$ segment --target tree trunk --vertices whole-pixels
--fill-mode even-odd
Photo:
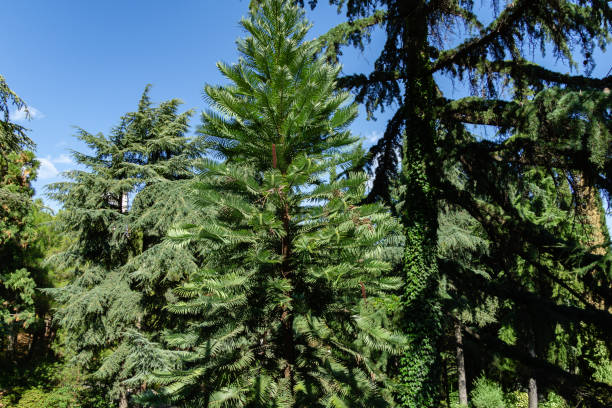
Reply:
[[[430,68],[431,60],[427,26],[424,22],[428,11],[428,2],[422,0],[397,2],[390,11],[403,20],[399,53],[406,70],[405,93],[402,105],[397,113],[404,129],[402,172],[401,181],[406,186],[403,196],[402,221],[406,238],[404,257],[404,267],[406,281],[403,299],[407,333],[413,341],[402,359],[401,374],[403,407],[415,408],[439,406],[441,395],[440,375],[441,363],[439,344],[442,336],[441,307],[438,291],[439,277],[437,253],[438,205],[435,184],[437,180],[437,161],[436,145],[437,131],[435,117],[436,88]]]
[[[14,324],[10,326],[10,332],[8,336],[8,345],[7,350],[14,362],[17,358],[17,352],[18,352],[17,348],[18,330],[16,329]]]
[[[40,330],[36,330],[30,334],[28,343],[27,352],[28,358],[32,358],[35,353],[38,348],[39,350],[38,344],[40,340],[39,331]]]
[[[457,322],[455,326],[456,353],[457,357],[458,384],[459,402],[460,406],[468,406],[468,399],[467,388],[466,375],[463,344],[462,339],[462,330],[461,323]]]
[[[122,194],[121,201],[121,207],[120,209],[121,213],[127,213],[128,211],[128,194],[127,192],[123,192]]]
[[[531,408],[537,408],[538,406],[538,396],[536,379],[534,378],[530,378],[529,380],[528,391],[528,407]]]
[[[605,225],[603,220],[604,216],[600,197],[597,188],[591,185],[582,174],[578,172],[572,173],[573,183],[577,204],[577,213],[588,228],[588,238],[583,244],[591,246],[603,245],[606,240],[606,232],[604,232]],[[605,248],[602,247],[593,249],[593,253],[599,255],[604,255],[606,252]]]
[[[120,399],[119,403],[118,408],[127,408],[129,407],[128,402],[127,390],[122,390],[120,395]]]
[[[609,235],[605,222],[605,214],[599,194],[599,190],[588,182],[584,175],[579,172],[572,172],[570,175],[573,181],[572,186],[575,192],[576,202],[576,210],[581,222],[587,227],[587,238],[581,243],[586,246],[594,246],[592,253],[596,255],[605,255],[607,251],[604,246],[596,247],[605,243]],[[612,305],[607,305],[604,299],[591,292],[586,289],[585,297],[587,301],[599,309],[612,312]],[[612,286],[598,277],[594,270],[590,275],[585,277],[590,279],[595,286],[606,285]]]
[[[448,376],[448,363],[446,358],[444,358],[442,362],[442,372],[443,392],[443,396],[442,394],[443,399],[446,403],[446,408],[451,408],[452,406],[450,398],[450,388]]]
[[[537,384],[535,376],[534,377],[533,373],[529,379],[528,388],[528,408],[538,408],[538,399]],[[536,358],[537,356],[535,348],[535,343],[536,339],[534,329],[534,324],[532,320],[530,323],[530,335],[531,339],[528,345],[529,349],[529,354],[532,358]]]

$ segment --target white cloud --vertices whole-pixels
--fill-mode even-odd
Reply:
[[[65,166],[74,165],[74,163],[69,155],[65,154],[60,154],[59,156],[53,157],[49,155],[45,157],[37,157],[36,159],[40,162],[40,166],[38,172],[38,180],[45,180],[54,178],[59,176],[60,172],[55,165],[60,165]]]
[[[40,166],[38,172],[38,179],[41,180],[50,179],[56,177],[59,173],[59,172],[51,160],[47,158],[40,158],[40,157],[36,159],[40,162]]]
[[[10,116],[10,120],[15,122],[19,121],[23,121],[28,119],[25,108],[21,108],[16,111],[11,112]],[[44,118],[44,114],[37,109],[33,107],[28,107],[27,109],[29,112],[29,119],[39,119]]]
[[[372,145],[376,143],[382,136],[382,134],[376,131],[372,131],[372,132],[365,136],[364,139],[364,144],[367,145]]]
[[[61,155],[55,158],[51,159],[52,162],[56,164],[73,164],[72,158],[69,155],[65,154],[61,154]]]

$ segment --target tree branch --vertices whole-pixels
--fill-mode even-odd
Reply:
[[[603,78],[592,78],[580,75],[574,76],[560,73],[546,69],[537,64],[524,60],[506,60],[504,61],[485,61],[477,68],[482,72],[494,72],[508,75],[514,78],[519,78],[524,79],[531,83],[540,85],[543,81],[548,84],[562,85],[566,85],[573,88],[589,88],[602,90],[612,87],[612,76],[607,76]]]
[[[485,48],[497,37],[500,35],[522,16],[524,9],[528,7],[530,0],[519,0],[514,3],[508,5],[496,19],[484,29],[480,31],[480,36],[471,39],[464,42],[455,48],[441,53],[437,60],[433,63],[431,71],[434,72],[447,68],[456,63],[460,60],[471,55],[477,55],[481,58]]]
[[[495,99],[486,99],[478,97],[467,97],[456,100],[452,100],[440,98],[437,103],[443,107],[439,110],[441,115],[464,123],[486,125],[490,125],[507,128],[512,127],[512,123],[516,122],[516,114],[521,104]]]
[[[448,275],[452,277],[456,285],[466,285],[465,291],[471,293],[480,293],[484,292],[503,299],[511,299],[519,304],[529,307],[532,313],[542,315],[547,318],[558,322],[569,321],[581,321],[590,323],[601,329],[603,333],[610,335],[612,331],[612,315],[607,311],[599,310],[586,302],[585,308],[568,305],[558,304],[551,300],[543,298],[534,293],[526,291],[521,284],[511,279],[507,279],[501,283],[488,280],[451,261],[443,261],[443,264],[450,263],[444,269]],[[501,270],[500,265],[494,265],[492,269]],[[463,274],[470,273],[468,278]]]
[[[385,19],[387,12],[383,10],[377,10],[370,16],[360,19],[354,20],[339,24],[331,29],[326,33],[314,40],[318,52],[323,52],[327,59],[337,63],[337,58],[340,53],[339,49],[341,45],[345,45],[351,43],[356,46],[363,48],[362,42],[364,37],[369,37],[369,30],[374,26],[382,23]]]
[[[538,379],[538,383],[553,389],[569,401],[579,401],[583,398],[588,402],[589,406],[596,408],[605,408],[612,405],[612,387],[604,383],[593,381],[585,380],[583,376],[571,373],[545,360],[531,356],[527,353],[522,351],[516,346],[510,345],[492,336],[479,335],[467,327],[465,327],[465,332],[470,340],[480,345],[480,350],[490,353],[494,351],[520,362],[534,370]]]

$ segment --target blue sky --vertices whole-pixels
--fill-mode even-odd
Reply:
[[[248,0],[206,1],[199,0],[165,1],[87,1],[3,0],[3,34],[0,39],[3,58],[1,70],[11,88],[27,102],[33,113],[33,119],[27,122],[18,111],[12,118],[32,130],[30,134],[37,145],[36,153],[42,165],[34,185],[39,198],[44,192],[43,185],[60,180],[60,172],[73,168],[69,149],[86,149],[74,137],[76,126],[93,133],[108,132],[122,114],[136,109],[138,100],[146,84],[152,83],[152,99],[156,102],[177,97],[184,101],[184,109],[195,108],[198,112],[206,107],[201,98],[204,83],[223,83],[214,63],[220,60],[232,62],[237,60],[235,41],[242,33],[238,21],[247,14]],[[317,36],[341,21],[334,8],[324,5],[307,15],[314,25],[309,36]],[[352,129],[371,143],[378,137],[386,121],[366,121],[362,114]],[[372,44],[363,55],[350,50],[345,54],[351,63],[351,71],[369,69],[376,56],[377,44]],[[193,117],[192,130],[199,122],[199,117]],[[58,204],[48,203],[56,209]]]
[[[34,185],[39,198],[44,192],[43,185],[60,180],[60,173],[74,167],[69,154],[71,149],[84,151],[85,147],[74,139],[76,126],[93,133],[107,133],[125,112],[133,111],[146,84],[152,83],[152,100],[158,102],[172,98],[182,98],[185,110],[193,107],[198,112],[206,107],[201,96],[204,83],[218,84],[224,81],[214,66],[217,61],[234,62],[237,58],[235,39],[242,35],[238,22],[247,12],[249,0],[182,0],[173,2],[157,0],[106,1],[48,0],[2,0],[3,23],[0,44],[3,58],[0,73],[4,75],[10,87],[28,103],[33,113],[32,121],[24,121],[18,111],[13,119],[31,129],[30,135],[37,145],[36,154],[42,164],[38,179]],[[342,58],[345,73],[370,71],[382,45],[383,35],[375,35],[363,53],[347,48]],[[307,10],[307,16],[314,26],[310,33],[311,38],[319,35],[343,20],[325,0],[314,11]],[[363,112],[352,127],[354,132],[363,137],[365,145],[370,145],[383,133],[389,113],[379,115],[379,121],[367,121]],[[598,52],[599,67],[593,74],[602,77],[612,66],[610,55]],[[463,93],[460,85],[443,82],[446,93],[456,97]],[[547,66],[566,73],[567,67],[549,57],[540,60]],[[193,117],[192,129],[199,124],[199,117]],[[480,15],[492,13],[486,6]],[[58,204],[46,201],[56,209]]]

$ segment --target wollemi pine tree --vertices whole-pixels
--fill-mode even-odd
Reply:
[[[394,406],[392,381],[384,374],[391,356],[400,354],[405,347],[405,338],[389,329],[388,304],[401,283],[381,257],[384,245],[392,243],[399,225],[381,204],[358,205],[365,195],[366,175],[349,171],[364,154],[347,128],[356,115],[356,106],[349,103],[349,94],[335,91],[335,81],[340,69],[314,57],[314,44],[303,40],[309,28],[301,10],[288,1],[269,0],[240,22],[251,37],[237,41],[241,58],[236,65],[217,64],[222,74],[232,82],[226,86],[207,86],[205,92],[213,110],[204,113],[201,130],[213,156],[202,163],[202,172],[192,196],[204,215],[202,221],[176,229],[169,237],[180,245],[196,243],[209,248],[203,255],[201,270],[175,292],[179,300],[166,306],[174,313],[185,316],[185,328],[169,334],[166,341],[182,362],[175,369],[157,375],[158,389],[142,399],[165,399],[168,403],[204,407],[230,406],[295,407]]]

